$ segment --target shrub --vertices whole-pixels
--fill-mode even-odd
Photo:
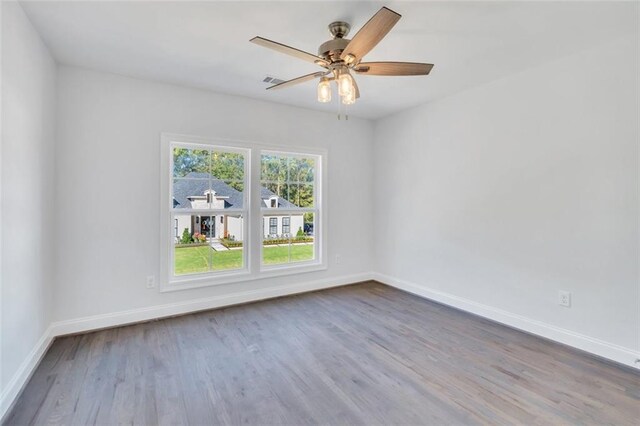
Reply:
[[[193,239],[188,229],[189,228],[185,228],[182,234],[182,236],[180,242],[182,244],[188,244],[193,242]]]
[[[228,248],[242,247],[243,245],[242,241],[235,241],[234,239],[228,238],[224,238],[220,240],[221,244]]]
[[[267,246],[268,245],[285,244],[289,244],[291,241],[292,244],[308,242],[313,242],[313,237],[309,237],[304,235],[301,237],[297,237],[293,240],[289,240],[288,238],[279,238],[267,239],[263,241],[263,245]]]
[[[303,231],[302,227],[299,227],[299,228],[296,234],[296,238],[304,237],[305,235],[304,231]]]

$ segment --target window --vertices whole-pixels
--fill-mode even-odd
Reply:
[[[247,280],[326,268],[326,243],[323,239],[322,182],[323,152],[315,150],[291,150],[238,142],[213,141],[190,137],[163,134],[162,232],[161,291],[167,291]]]
[[[172,275],[176,277],[244,269],[246,264],[245,252],[241,244],[244,238],[247,214],[244,190],[246,186],[246,164],[247,152],[230,147],[193,145],[176,143],[171,146],[171,165],[172,171],[170,212],[179,231],[172,252]],[[224,214],[228,217],[226,226],[222,226]],[[216,221],[216,216],[220,216],[221,221]]]
[[[270,197],[277,196],[278,202],[275,208],[263,209],[263,216],[269,217],[270,225],[269,233],[263,239],[262,261],[263,265],[279,265],[313,261],[316,257],[316,240],[313,234],[304,231],[314,227],[318,212],[316,208],[316,180],[318,157],[309,155],[277,152],[263,152],[261,156],[261,177],[260,181],[263,194]],[[278,219],[282,221],[281,235],[273,231],[272,223],[277,224]]]

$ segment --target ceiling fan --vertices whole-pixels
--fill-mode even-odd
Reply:
[[[351,27],[348,23],[340,21],[329,24],[328,29],[334,38],[321,44],[316,55],[270,40],[260,37],[255,37],[249,41],[256,44],[321,66],[324,70],[302,76],[268,87],[267,90],[281,89],[312,80],[320,78],[317,90],[318,102],[331,102],[331,81],[336,81],[339,95],[343,104],[347,105],[353,104],[360,95],[358,87],[351,73],[359,75],[400,76],[417,75],[428,75],[434,64],[403,62],[361,62],[364,56],[374,48],[387,34],[400,19],[401,15],[383,6],[356,34],[352,39],[345,39]]]

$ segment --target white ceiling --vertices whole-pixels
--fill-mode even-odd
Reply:
[[[319,104],[315,99],[315,84],[310,82],[284,90],[267,92],[262,80],[266,74],[287,80],[317,70],[315,65],[248,43],[249,38],[258,35],[314,53],[319,45],[330,38],[325,26],[336,19],[352,23],[351,37],[383,4],[404,16],[387,37],[367,56],[365,60],[388,60],[430,62],[436,65],[428,77],[358,77],[362,98],[349,110],[351,115],[374,119],[493,80],[637,31],[638,21],[638,4],[603,2],[347,2],[184,2],[46,2],[22,2],[24,9],[59,63],[183,85],[325,111],[337,111],[337,103]]]

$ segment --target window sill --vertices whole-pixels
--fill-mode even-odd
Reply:
[[[263,267],[259,273],[253,274],[247,271],[238,271],[227,274],[215,276],[201,276],[176,279],[167,283],[160,288],[161,293],[178,291],[199,288],[223,285],[241,282],[246,282],[283,276],[313,272],[329,269],[325,263],[302,263],[291,265],[283,265]]]

